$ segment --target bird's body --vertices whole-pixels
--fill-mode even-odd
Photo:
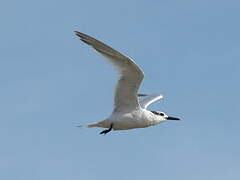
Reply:
[[[159,119],[150,111],[140,108],[138,109],[136,109],[129,112],[122,112],[112,113],[112,115],[108,118],[105,120],[89,125],[86,126],[91,127],[99,127],[108,128],[112,125],[110,124],[114,124],[112,128],[112,129],[117,130],[123,130],[139,128],[144,128],[150,126],[152,126],[164,121],[164,120]]]
[[[163,96],[155,94],[150,95],[142,94],[137,94],[139,88],[142,81],[144,77],[144,73],[140,68],[133,60],[117,51],[113,49],[109,46],[81,32],[75,31],[76,35],[80,37],[81,40],[94,48],[98,52],[102,55],[115,67],[119,74],[119,78],[117,86],[116,86],[114,102],[114,108],[112,113],[110,117],[105,120],[95,123],[87,125],[85,127],[96,127],[109,128],[101,132],[101,134],[105,134],[112,130],[124,130],[138,128],[143,128],[154,125],[158,124],[167,120],[178,120],[180,119],[168,116],[165,113],[156,111],[150,111],[146,108],[152,103],[162,98]]]

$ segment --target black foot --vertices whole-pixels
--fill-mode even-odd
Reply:
[[[109,129],[105,130],[104,129],[101,133],[100,131],[100,134],[106,134],[110,132],[112,130],[113,124],[111,124]]]

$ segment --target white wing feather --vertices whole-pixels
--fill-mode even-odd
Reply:
[[[143,109],[147,109],[148,106],[156,101],[157,101],[163,98],[163,97],[162,95],[154,94],[149,95],[143,94],[138,94],[139,97],[143,97],[139,100],[140,105]]]
[[[80,37],[81,40],[91,46],[98,52],[102,55],[115,67],[119,74],[119,78],[117,86],[116,86],[114,102],[114,112],[117,112],[130,111],[139,107],[140,107],[137,96],[137,92],[144,77],[144,73],[143,72],[133,60],[117,51],[113,49],[107,45],[97,40],[96,39],[85,34],[77,31],[75,31],[76,35]]]

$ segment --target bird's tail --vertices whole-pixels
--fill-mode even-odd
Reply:
[[[79,125],[76,127],[85,127],[89,128],[94,127],[101,127],[101,126],[100,122],[98,122],[94,123],[85,125]]]

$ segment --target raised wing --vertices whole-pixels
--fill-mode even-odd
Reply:
[[[137,92],[144,77],[144,73],[143,72],[133,60],[128,57],[123,55],[119,52],[113,49],[107,45],[97,40],[96,39],[85,34],[77,31],[75,31],[76,35],[80,37],[81,40],[91,46],[98,52],[102,55],[115,67],[119,74],[119,78],[117,86],[116,86],[114,102],[114,112],[116,112],[129,111],[137,108],[140,107],[137,96]]]
[[[163,98],[163,97],[162,95],[154,94],[149,95],[145,94],[138,94],[139,97],[143,97],[139,100],[140,105],[143,109],[147,109],[148,106],[154,102],[159,100]]]

